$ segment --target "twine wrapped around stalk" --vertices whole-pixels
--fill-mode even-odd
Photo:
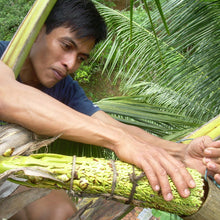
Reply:
[[[88,197],[103,196],[107,198],[113,199],[123,203],[129,203],[135,206],[155,208],[180,215],[191,215],[197,212],[202,205],[204,193],[203,186],[204,183],[200,173],[195,170],[189,169],[188,170],[195,180],[197,188],[191,189],[191,195],[187,198],[183,198],[179,195],[173,182],[169,179],[174,197],[172,201],[168,202],[164,200],[161,194],[153,191],[146,177],[141,170],[129,164],[119,161],[112,162],[108,160],[97,158],[91,158],[79,157],[75,158],[74,165],[72,156],[57,155],[55,154],[36,154],[28,156],[0,157],[0,173],[13,169],[23,169],[14,173],[15,176],[25,178],[27,182],[19,182],[20,184],[32,187],[72,190],[75,194],[75,196],[84,196]]]

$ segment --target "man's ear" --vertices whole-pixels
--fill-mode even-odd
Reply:
[[[43,25],[43,26],[40,31],[36,39],[35,38],[35,42],[36,42],[41,39],[44,34],[46,34],[46,25]]]

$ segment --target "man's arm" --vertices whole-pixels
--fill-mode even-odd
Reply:
[[[166,200],[171,200],[172,196],[167,174],[171,176],[181,196],[185,197],[189,196],[189,187],[193,188],[195,186],[192,178],[185,169],[183,164],[177,161],[163,150],[146,143],[135,135],[133,135],[115,124],[109,124],[97,117],[90,117],[75,111],[60,102],[32,87],[19,83],[14,79],[14,75],[11,69],[7,67],[4,63],[0,62],[0,119],[9,122],[18,124],[39,134],[53,136],[61,134],[63,138],[80,142],[92,144],[108,148],[114,151],[119,158],[124,161],[135,165],[144,170],[150,182],[153,189],[157,191],[161,189],[163,195]]]
[[[92,117],[96,118],[103,121],[116,127],[120,127],[121,129],[125,130],[132,135],[133,135],[151,145],[158,146],[166,151],[171,155],[177,159],[183,162],[184,160],[184,156],[187,145],[170,141],[165,140],[150,134],[142,129],[135,126],[128,125],[120,122],[114,119],[103,111],[97,111]]]
[[[220,184],[220,141],[213,142],[211,138],[207,136],[200,137],[192,141],[189,145],[177,143],[170,141],[164,140],[148,133],[141,129],[137,127],[124,124],[114,119],[102,111],[97,111],[92,117],[96,118],[114,126],[119,127],[150,145],[161,148],[174,157],[185,164],[186,167],[197,169],[200,173],[204,175],[206,168],[209,170],[209,174],[213,176],[218,184]]]
[[[120,130],[116,131],[110,126],[106,126],[105,123],[78,112],[51,97],[35,88],[20,83],[15,80],[12,70],[0,61],[0,119],[11,123],[15,123],[31,130],[38,134],[53,136],[61,134],[63,138],[71,140],[103,146],[109,148],[115,145],[115,139],[117,139],[117,132],[120,133]]]

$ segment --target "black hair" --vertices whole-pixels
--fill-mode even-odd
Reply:
[[[50,13],[45,23],[46,27],[46,33],[48,34],[54,29],[63,26],[71,29],[72,32],[76,31],[78,38],[88,38],[92,37],[95,39],[95,43],[105,39],[107,34],[106,25],[104,20],[95,7],[91,0],[57,0],[56,4]]]

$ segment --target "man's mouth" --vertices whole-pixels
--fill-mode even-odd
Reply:
[[[55,76],[58,80],[60,80],[64,78],[65,78],[66,75],[61,71],[60,71],[56,69],[52,69]]]

